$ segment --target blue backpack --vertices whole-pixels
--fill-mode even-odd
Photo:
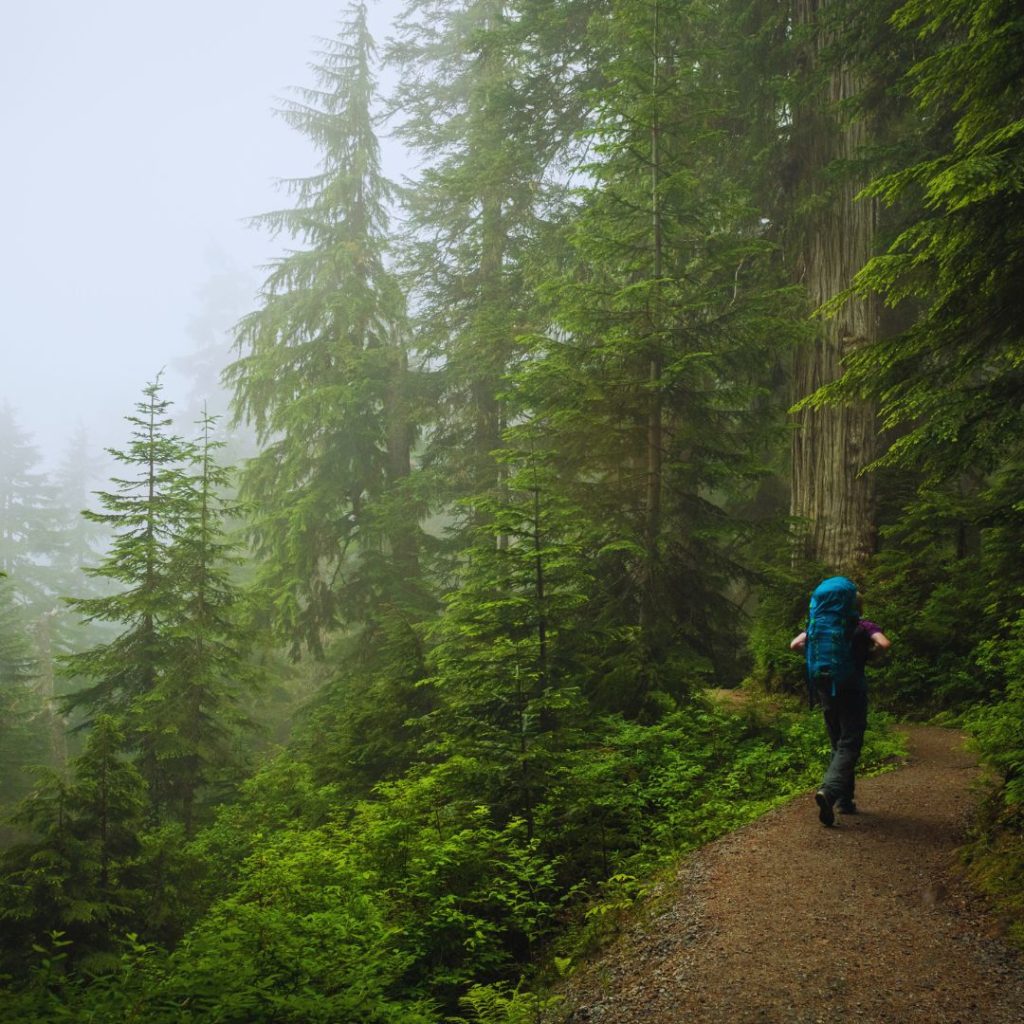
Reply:
[[[844,577],[837,576],[823,580],[811,594],[805,651],[809,695],[812,703],[817,692],[829,691],[833,697],[845,686],[857,678],[853,647],[853,638],[859,621],[856,584]]]

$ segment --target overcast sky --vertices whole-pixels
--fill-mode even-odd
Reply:
[[[318,37],[333,35],[347,3],[330,0],[177,0],[172,4],[148,4],[133,0],[26,0],[5,5],[0,58],[0,136],[5,154],[0,162],[0,196],[5,207],[0,245],[0,346],[3,354],[0,391],[49,460],[59,457],[65,439],[81,422],[101,446],[124,441],[121,417],[130,412],[145,382],[191,347],[186,325],[199,313],[200,295],[218,265],[228,264],[260,281],[258,266],[276,253],[275,243],[243,223],[245,218],[288,201],[272,187],[274,179],[313,172],[316,158],[308,143],[270,112],[289,87],[313,84],[309,67]],[[381,42],[400,0],[370,0],[374,33]]]

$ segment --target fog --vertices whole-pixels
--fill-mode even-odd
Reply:
[[[60,456],[67,438],[82,424],[98,447],[124,441],[123,416],[131,411],[143,385],[169,366],[167,397],[184,401],[187,383],[174,375],[174,362],[194,347],[197,318],[207,328],[259,285],[262,265],[282,246],[244,223],[247,217],[288,203],[274,179],[311,173],[317,160],[308,142],[271,113],[290,87],[313,84],[309,67],[319,37],[333,35],[347,5],[329,0],[181,0],[171,5],[138,4],[137,0],[33,0],[6,7],[0,77],[5,100],[0,118],[5,155],[0,167],[4,231],[0,271],[2,366],[0,393],[50,463]],[[399,0],[368,4],[374,35],[381,43]],[[217,280],[231,284],[218,298]]]

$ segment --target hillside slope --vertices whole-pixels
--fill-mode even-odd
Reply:
[[[957,877],[954,854],[975,798],[976,762],[963,748],[962,735],[942,728],[910,727],[908,765],[894,772],[858,782],[859,815],[838,818],[836,828],[823,828],[810,795],[787,804],[689,858],[652,902],[652,909],[599,958],[571,978],[564,1007],[570,1024],[851,1024],[858,1021],[874,1024],[1024,1024],[1024,960],[1001,941],[995,923]]]

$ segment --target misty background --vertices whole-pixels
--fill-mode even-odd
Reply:
[[[73,432],[83,426],[95,451],[126,442],[125,414],[131,413],[144,385],[166,366],[167,394],[179,413],[204,385],[183,374],[185,362],[225,334],[238,315],[250,310],[266,264],[287,244],[246,225],[247,218],[290,202],[274,181],[313,172],[316,158],[308,142],[272,113],[292,87],[312,84],[309,64],[321,38],[333,35],[345,6],[330,0],[186,0],[167,7],[108,0],[82,6],[66,0],[36,0],[6,9],[0,77],[8,101],[0,114],[6,155],[0,166],[5,228],[0,267],[4,366],[0,394],[49,465],[59,458]],[[374,37],[382,45],[399,0],[376,1],[368,10]],[[385,172],[399,178],[398,150],[385,144]]]

